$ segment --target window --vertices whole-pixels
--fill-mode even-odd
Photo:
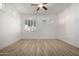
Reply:
[[[25,20],[25,31],[34,31],[36,28],[36,20],[32,20],[28,19],[29,20]]]

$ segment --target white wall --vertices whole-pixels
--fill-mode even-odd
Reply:
[[[22,38],[25,39],[57,39],[57,30],[56,32],[57,28],[57,21],[56,16],[54,16],[48,15],[50,16],[46,15],[22,15]],[[32,32],[26,32],[24,29],[24,21],[25,19],[29,19],[29,18],[37,20],[36,21],[36,31]],[[42,20],[46,20],[46,22],[42,22]],[[53,23],[50,22],[53,21]]]
[[[59,15],[59,27],[58,25],[59,29],[59,35],[60,39],[74,46],[79,48],[79,4],[72,4],[71,6],[66,9],[61,13]]]
[[[0,49],[1,49],[11,44],[20,39],[20,30],[21,26],[19,25],[21,25],[20,18],[19,14],[15,11],[10,9],[3,9],[5,10],[0,10]]]

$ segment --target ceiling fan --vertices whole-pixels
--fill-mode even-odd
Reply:
[[[38,12],[40,8],[44,8],[42,9],[47,10],[49,9],[45,6],[49,3],[36,3],[38,4],[35,3],[30,5],[33,6],[37,6],[38,7],[37,10]]]

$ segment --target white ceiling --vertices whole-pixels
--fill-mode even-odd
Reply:
[[[32,15],[36,14],[34,15],[39,14],[43,14],[52,15],[56,15],[63,11],[64,9],[71,5],[71,3],[49,3],[47,6],[48,10],[46,11],[43,9],[38,10],[40,11],[36,11],[37,7],[38,6],[31,6],[30,3],[6,3],[5,6],[6,4],[6,8],[12,9],[16,10],[22,14],[30,14],[30,15],[34,14]]]

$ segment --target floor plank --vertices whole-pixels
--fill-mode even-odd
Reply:
[[[79,56],[79,49],[75,47],[73,47],[73,46],[62,41],[57,39],[45,39],[47,40],[43,39],[44,40],[40,39],[24,39],[26,40],[23,39],[19,41],[14,43],[14,44],[11,45],[1,50],[0,51],[0,56]]]

